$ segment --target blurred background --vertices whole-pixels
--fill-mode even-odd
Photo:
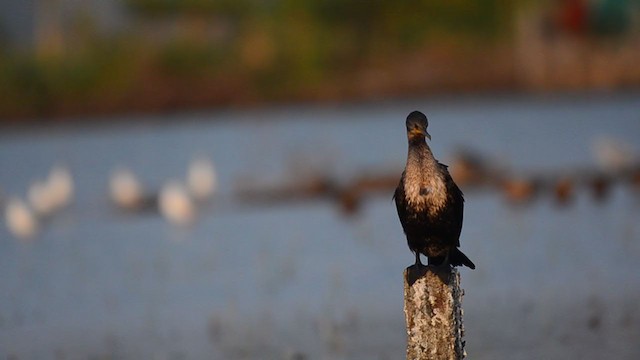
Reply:
[[[466,194],[466,208],[460,248],[477,264],[477,270],[462,269],[467,352],[472,359],[640,358],[640,277],[637,270],[640,248],[640,0],[315,1],[199,0],[3,0],[0,4],[0,210],[0,358],[13,359],[403,359],[405,335],[402,307],[402,270],[413,263],[391,197],[407,158],[404,121],[409,111],[422,110],[430,119],[431,146]]]

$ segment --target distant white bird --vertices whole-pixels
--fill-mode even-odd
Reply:
[[[180,182],[172,181],[162,187],[159,196],[159,209],[162,215],[173,224],[184,226],[189,225],[195,220],[196,214],[195,207],[186,188]]]
[[[634,150],[631,144],[614,138],[607,137],[603,137],[597,139],[593,144],[593,150],[596,160],[603,169],[611,171],[616,171],[623,170],[633,165],[638,159],[638,155]]]
[[[51,215],[56,211],[68,205],[71,201],[73,197],[73,180],[70,173],[66,167],[56,166],[51,169],[50,174],[46,180],[36,180],[29,187],[27,196],[30,205],[39,217],[46,217]]]
[[[5,209],[5,220],[8,228],[11,233],[18,238],[23,239],[28,239],[32,238],[37,234],[39,227],[37,219],[26,203],[20,199],[14,198],[10,198]]]
[[[192,160],[189,166],[187,177],[187,185],[190,193],[197,201],[206,201],[215,193],[217,186],[217,177],[213,163],[207,158],[203,157],[199,157]]]
[[[52,192],[47,181],[37,180],[30,185],[27,195],[29,203],[39,217],[45,217],[50,216],[55,211],[57,206],[55,197]]]
[[[73,200],[74,184],[72,176],[68,168],[58,165],[57,165],[52,168],[47,181],[47,189],[50,193],[49,195],[52,199],[56,210],[67,206]]]
[[[136,176],[129,169],[123,168],[118,168],[110,175],[110,193],[112,201],[118,206],[122,208],[131,210],[141,206],[143,199],[143,188]]]

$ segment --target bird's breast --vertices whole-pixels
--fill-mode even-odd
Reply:
[[[437,176],[425,176],[425,174],[415,173],[408,171],[405,176],[404,189],[407,202],[415,211],[420,212],[426,211],[429,215],[435,215],[441,211],[446,205],[447,199],[447,194],[445,182]]]

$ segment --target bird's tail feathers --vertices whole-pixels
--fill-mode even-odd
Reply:
[[[450,252],[449,257],[449,261],[451,265],[456,266],[461,266],[463,265],[468,267],[472,269],[475,269],[475,264],[463,253],[457,248],[453,248]]]

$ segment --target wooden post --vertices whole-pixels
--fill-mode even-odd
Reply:
[[[465,355],[463,338],[464,330],[462,318],[463,313],[461,302],[463,291],[460,287],[460,274],[454,267],[448,274],[448,286],[434,271],[426,271],[427,267],[420,267],[417,277],[415,265],[406,269],[404,273],[404,308],[407,332],[407,360],[440,360],[445,359],[456,360],[463,359]]]

